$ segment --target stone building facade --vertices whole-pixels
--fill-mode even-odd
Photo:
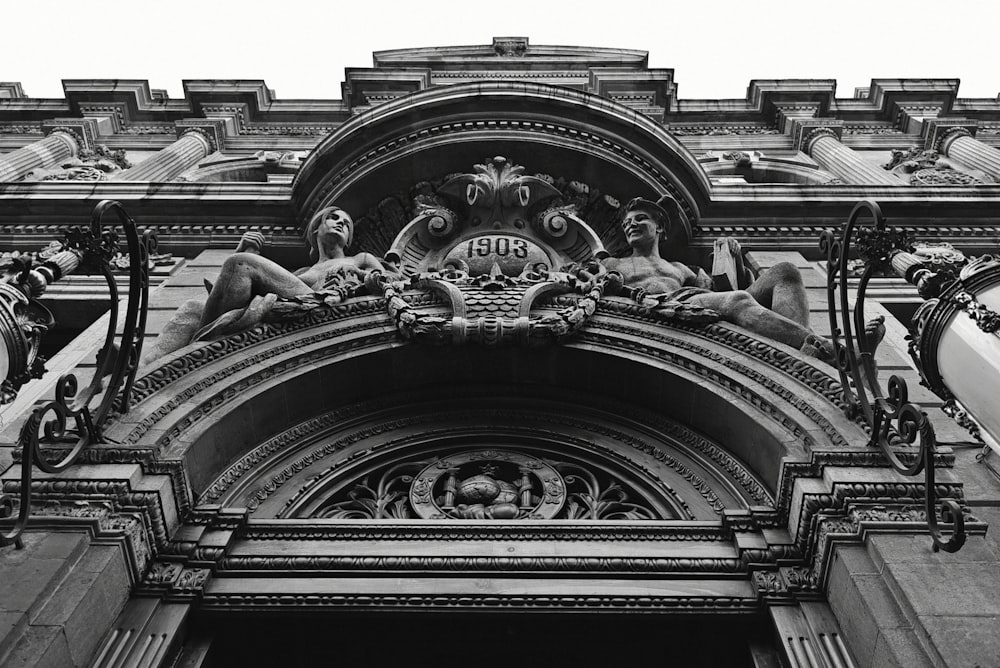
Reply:
[[[150,352],[226,268],[248,231],[259,231],[263,255],[286,269],[310,266],[303,239],[317,213],[336,205],[355,219],[348,253],[369,254],[399,280],[336,282],[315,298],[254,302],[225,334],[185,345],[142,364],[127,402],[65,472],[33,475],[30,522],[19,546],[0,547],[0,665],[206,666],[345,661],[431,665],[458,660],[490,665],[645,661],[688,666],[1000,666],[1000,487],[990,455],[939,410],[941,399],[921,387],[907,352],[905,323],[921,300],[905,281],[880,276],[869,287],[868,312],[886,317],[886,335],[877,352],[880,377],[902,376],[938,431],[937,495],[962,504],[968,537],[959,552],[934,551],[927,530],[923,479],[898,474],[871,443],[870,429],[844,405],[843,384],[830,364],[733,323],[684,320],[684,306],[652,307],[643,295],[582,280],[606,257],[628,257],[631,242],[620,224],[630,198],[673,201],[663,257],[710,271],[715,238],[739,238],[749,268],[797,267],[815,334],[830,336],[826,270],[817,241],[824,230],[839,229],[857,202],[868,199],[914,238],[950,244],[970,257],[1000,252],[1000,101],[958,98],[958,80],[882,79],[840,98],[832,80],[754,80],[743,99],[679,99],[673,70],[649,68],[643,51],[538,45],[502,36],[489,45],[377,52],[372,67],[347,69],[340,100],[282,100],[261,81],[185,81],[183,100],[128,80],[65,80],[63,100],[30,98],[17,83],[0,83],[0,249],[30,254],[87,220],[100,200],[115,200],[159,239],[143,348]],[[22,492],[19,434],[32,409],[51,399],[64,372],[89,382],[108,319],[106,289],[95,278],[75,274],[55,283],[43,299],[56,318],[47,372],[3,408],[0,475],[12,515]]]

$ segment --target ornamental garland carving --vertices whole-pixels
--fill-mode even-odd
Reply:
[[[670,133],[676,136],[744,136],[777,135],[782,134],[777,129],[761,125],[675,125],[669,127]]]
[[[383,291],[389,316],[405,339],[434,344],[474,342],[489,346],[497,346],[514,344],[533,345],[564,341],[577,332],[595,311],[605,288],[603,283],[582,284],[569,274],[527,270],[515,278],[506,277],[497,264],[488,274],[473,278],[463,271],[434,272],[412,276],[408,282],[386,283]],[[406,299],[406,288],[434,290],[452,304],[453,311],[450,317],[418,312]],[[548,314],[532,314],[532,307],[549,295],[576,291],[581,295],[573,305]]]

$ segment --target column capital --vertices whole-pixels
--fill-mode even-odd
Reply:
[[[809,155],[812,143],[823,136],[830,136],[840,142],[843,132],[844,121],[835,119],[794,119],[792,123],[791,134],[794,148]]]
[[[43,134],[50,135],[59,131],[65,133],[76,139],[79,151],[95,149],[99,135],[97,119],[87,118],[56,118],[42,123]]]
[[[960,136],[969,136],[974,137],[978,128],[978,122],[968,119],[928,119],[924,124],[923,140],[925,149],[937,151],[943,155],[947,154],[946,148],[949,143]]]
[[[225,149],[225,142],[227,135],[226,124],[223,119],[183,119],[175,122],[175,129],[178,139],[189,133],[195,133],[203,137],[208,143],[210,148],[208,154]]]

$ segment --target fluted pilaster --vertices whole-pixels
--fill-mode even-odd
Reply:
[[[956,127],[943,132],[937,143],[939,153],[957,162],[970,168],[980,170],[995,178],[1000,179],[1000,151],[976,139],[964,128]]]
[[[81,147],[81,141],[72,131],[57,129],[43,139],[4,155],[0,155],[0,182],[12,182],[20,180],[33,169],[52,166],[68,158],[78,155]]]
[[[111,180],[122,181],[149,181],[156,182],[169,180],[187,170],[212,152],[213,146],[206,134],[198,130],[189,130],[171,145],[161,150],[145,161],[130,169],[115,175]]]
[[[871,165],[861,158],[857,152],[841,143],[834,132],[824,128],[820,128],[812,131],[803,138],[802,145],[804,151],[824,168],[846,183],[862,185],[906,185],[903,181],[889,172],[877,166]]]

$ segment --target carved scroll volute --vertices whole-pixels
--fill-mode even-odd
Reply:
[[[538,236],[561,254],[568,257],[574,262],[582,262],[592,257],[603,259],[609,255],[595,231],[575,214],[571,207],[556,207],[539,212],[531,222]]]
[[[503,156],[497,156],[487,163],[474,166],[475,173],[458,175],[441,186],[438,192],[466,205],[469,210],[468,222],[471,227],[483,225],[495,230],[523,230],[527,225],[528,211],[537,204],[561,194],[557,189],[541,178],[523,175],[523,167],[509,162]]]
[[[400,231],[390,249],[385,255],[385,259],[390,263],[401,268],[405,274],[415,271],[428,252],[442,248],[455,238],[461,227],[456,213],[444,207],[424,209]]]

